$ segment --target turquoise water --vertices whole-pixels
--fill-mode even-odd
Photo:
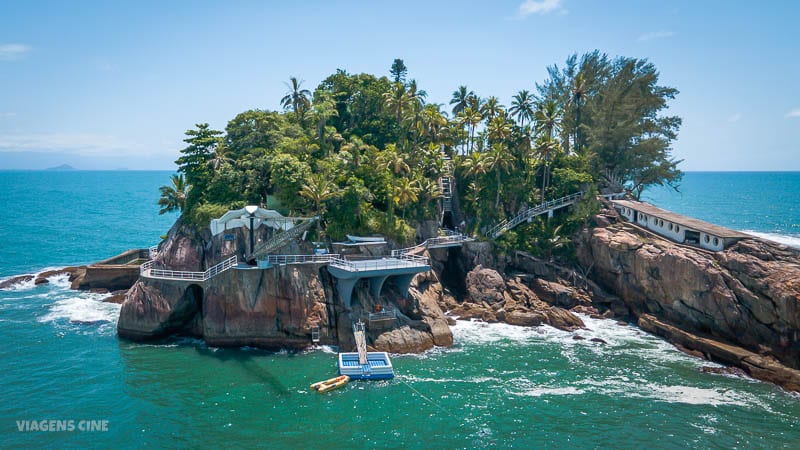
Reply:
[[[118,340],[114,332],[119,306],[98,302],[102,295],[70,291],[64,277],[54,277],[50,286],[21,285],[0,295],[0,394],[0,441],[3,447],[141,447],[398,448],[511,447],[526,448],[649,447],[660,448],[693,447],[795,448],[800,440],[800,397],[750,379],[702,373],[699,368],[710,363],[683,355],[662,340],[609,320],[586,319],[588,330],[577,332],[586,340],[573,340],[573,335],[547,327],[531,328],[463,322],[454,327],[455,346],[414,356],[394,356],[397,378],[387,382],[356,382],[324,396],[308,391],[308,384],[335,374],[335,355],[329,347],[302,353],[270,353],[254,349],[215,349],[189,338],[146,346]],[[167,181],[168,172],[0,172],[0,186],[12,194],[4,198],[0,276],[34,272],[49,266],[95,261],[131,247],[151,246],[175,219],[157,215],[157,187]],[[107,420],[107,431],[19,432],[17,420]],[[592,336],[604,339],[608,345],[591,342]]]
[[[800,172],[687,172],[684,177],[679,188],[679,192],[665,188],[656,188],[645,192],[642,199],[666,209],[738,230],[743,231],[800,248]]]

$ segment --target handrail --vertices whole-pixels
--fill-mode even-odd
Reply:
[[[385,258],[370,260],[363,260],[358,263],[339,257],[330,258],[329,266],[340,268],[352,272],[356,272],[376,270],[404,268],[398,266],[398,261],[405,261],[414,264],[425,265],[429,265],[429,258],[415,255],[400,255],[389,258]]]
[[[578,199],[584,195],[584,191],[579,192],[553,200],[548,201],[527,209],[521,212],[516,216],[510,219],[505,219],[489,230],[486,234],[491,237],[495,238],[504,232],[529,219],[553,209],[575,203]]]
[[[392,250],[391,255],[393,257],[400,257],[412,253],[421,248],[428,248],[438,246],[438,245],[458,243],[473,241],[475,239],[460,233],[448,230],[445,230],[445,236],[439,236],[427,239],[421,243],[414,246],[401,249]]]
[[[199,281],[205,281],[237,265],[239,261],[235,255],[219,263],[203,272],[183,271],[178,271],[162,269],[156,269],[152,268],[154,264],[153,260],[146,262],[140,266],[140,275],[150,278],[186,280]]]
[[[329,263],[332,259],[341,257],[339,254],[313,254],[311,255],[268,255],[264,258],[259,258],[257,262],[265,262],[269,264],[294,264],[317,263]]]

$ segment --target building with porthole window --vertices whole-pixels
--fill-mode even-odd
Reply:
[[[611,200],[614,206],[629,222],[634,223],[662,236],[679,243],[693,245],[713,251],[721,251],[743,238],[751,238],[752,236],[741,232],[661,209],[648,203],[628,200]]]

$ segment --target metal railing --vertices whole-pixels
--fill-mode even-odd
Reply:
[[[369,312],[367,317],[369,322],[373,322],[391,320],[395,320],[397,316],[396,315],[396,310],[392,307],[386,306],[382,306],[381,312]]]
[[[414,253],[418,250],[425,248],[434,248],[440,246],[450,246],[460,244],[460,243],[474,241],[474,238],[468,236],[460,233],[448,230],[444,230],[446,236],[441,236],[430,238],[415,246],[401,249],[392,250],[391,255],[393,257],[398,257]]]
[[[238,261],[236,256],[232,256],[203,272],[179,271],[153,268],[154,262],[153,260],[147,262],[140,267],[140,275],[150,278],[201,281],[203,282],[237,265]]]
[[[429,258],[413,255],[401,255],[389,258],[385,258],[368,260],[352,261],[339,257],[331,258],[329,265],[335,267],[352,272],[359,272],[376,270],[397,269],[411,266],[429,265]]]
[[[310,255],[268,255],[265,257],[257,260],[258,263],[264,263],[281,265],[288,264],[299,264],[322,263],[328,263],[333,259],[340,258],[340,254],[314,254]]]
[[[259,258],[283,246],[290,240],[298,236],[310,228],[315,221],[319,219],[317,215],[313,217],[309,218],[304,222],[278,234],[257,246],[251,253],[251,257]]]
[[[584,191],[579,192],[543,203],[527,209],[523,211],[513,218],[504,220],[489,230],[486,234],[494,239],[509,229],[513,228],[521,223],[539,215],[574,203],[584,195]]]

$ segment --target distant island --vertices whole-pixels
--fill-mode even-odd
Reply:
[[[71,171],[78,170],[72,166],[68,164],[61,164],[61,165],[53,167],[48,168],[45,170],[52,171]]]

